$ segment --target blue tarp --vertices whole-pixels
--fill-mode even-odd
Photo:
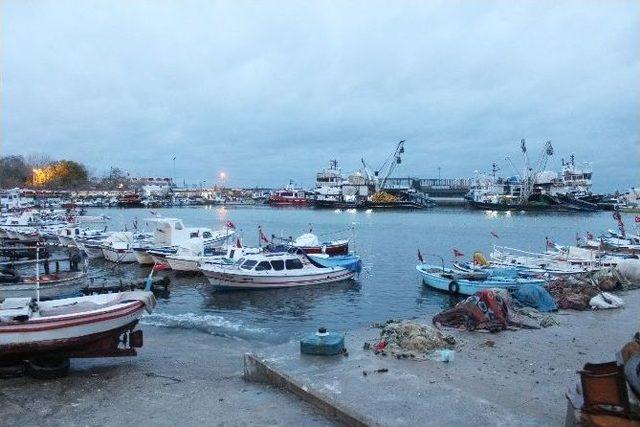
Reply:
[[[498,268],[492,268],[487,270],[490,277],[495,278],[499,277],[509,279],[518,279],[518,270],[513,267],[500,267]]]
[[[542,312],[556,311],[558,307],[555,301],[549,292],[541,286],[533,284],[526,284],[519,287],[513,294],[514,298],[524,305],[532,307]]]

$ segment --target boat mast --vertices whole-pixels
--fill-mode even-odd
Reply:
[[[40,250],[38,243],[36,243],[36,299],[38,304],[40,301],[40,284],[39,265],[40,260],[39,257],[39,248]]]

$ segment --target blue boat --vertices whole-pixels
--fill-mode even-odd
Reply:
[[[495,269],[489,272],[467,272],[457,271],[438,266],[424,264],[420,264],[415,267],[422,278],[424,284],[438,290],[444,291],[453,294],[458,294],[470,296],[481,290],[495,288],[513,290],[524,284],[534,284],[542,286],[546,283],[541,279],[520,278],[516,269]]]
[[[360,273],[362,268],[362,263],[361,258],[357,255],[351,254],[330,256],[323,254],[307,254],[308,258],[323,267],[342,267],[348,270],[356,273]]]

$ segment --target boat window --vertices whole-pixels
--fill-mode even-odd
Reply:
[[[251,270],[257,263],[257,261],[253,260],[247,260],[242,264],[241,268],[247,270]]]
[[[277,271],[284,270],[284,261],[282,260],[272,260],[271,263],[273,269]]]
[[[80,234],[80,230],[79,229],[75,229],[75,234],[78,235]]]
[[[212,236],[212,234],[210,232],[206,231],[204,232],[203,233],[203,238],[211,238]]]
[[[294,259],[287,259],[285,262],[286,268],[287,270],[302,269],[303,265],[301,261],[297,258],[292,258]]]
[[[255,268],[256,272],[257,271],[271,270],[271,264],[267,261],[263,261],[259,263],[258,264]]]
[[[228,258],[232,259],[234,258],[235,250],[233,249],[229,252],[229,256]]]

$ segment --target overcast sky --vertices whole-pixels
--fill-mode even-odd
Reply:
[[[373,166],[380,165],[399,139],[406,139],[406,157],[398,175],[435,176],[468,177],[476,170],[489,170],[494,160],[510,173],[504,159],[508,154],[520,165],[519,140],[526,137],[532,157],[537,158],[545,140],[552,139],[557,156],[549,164],[559,168],[560,158],[575,152],[577,160],[593,162],[595,190],[623,189],[640,183],[640,1],[385,1],[185,1],[155,0],[55,1],[1,0],[2,117],[3,154],[45,153],[86,162],[95,173],[103,173],[113,164],[138,175],[173,175],[172,159],[175,155],[178,181],[213,183],[219,170],[228,171],[230,185],[285,185],[289,179],[310,186],[316,172],[335,157],[346,172],[358,168],[362,156]]]

